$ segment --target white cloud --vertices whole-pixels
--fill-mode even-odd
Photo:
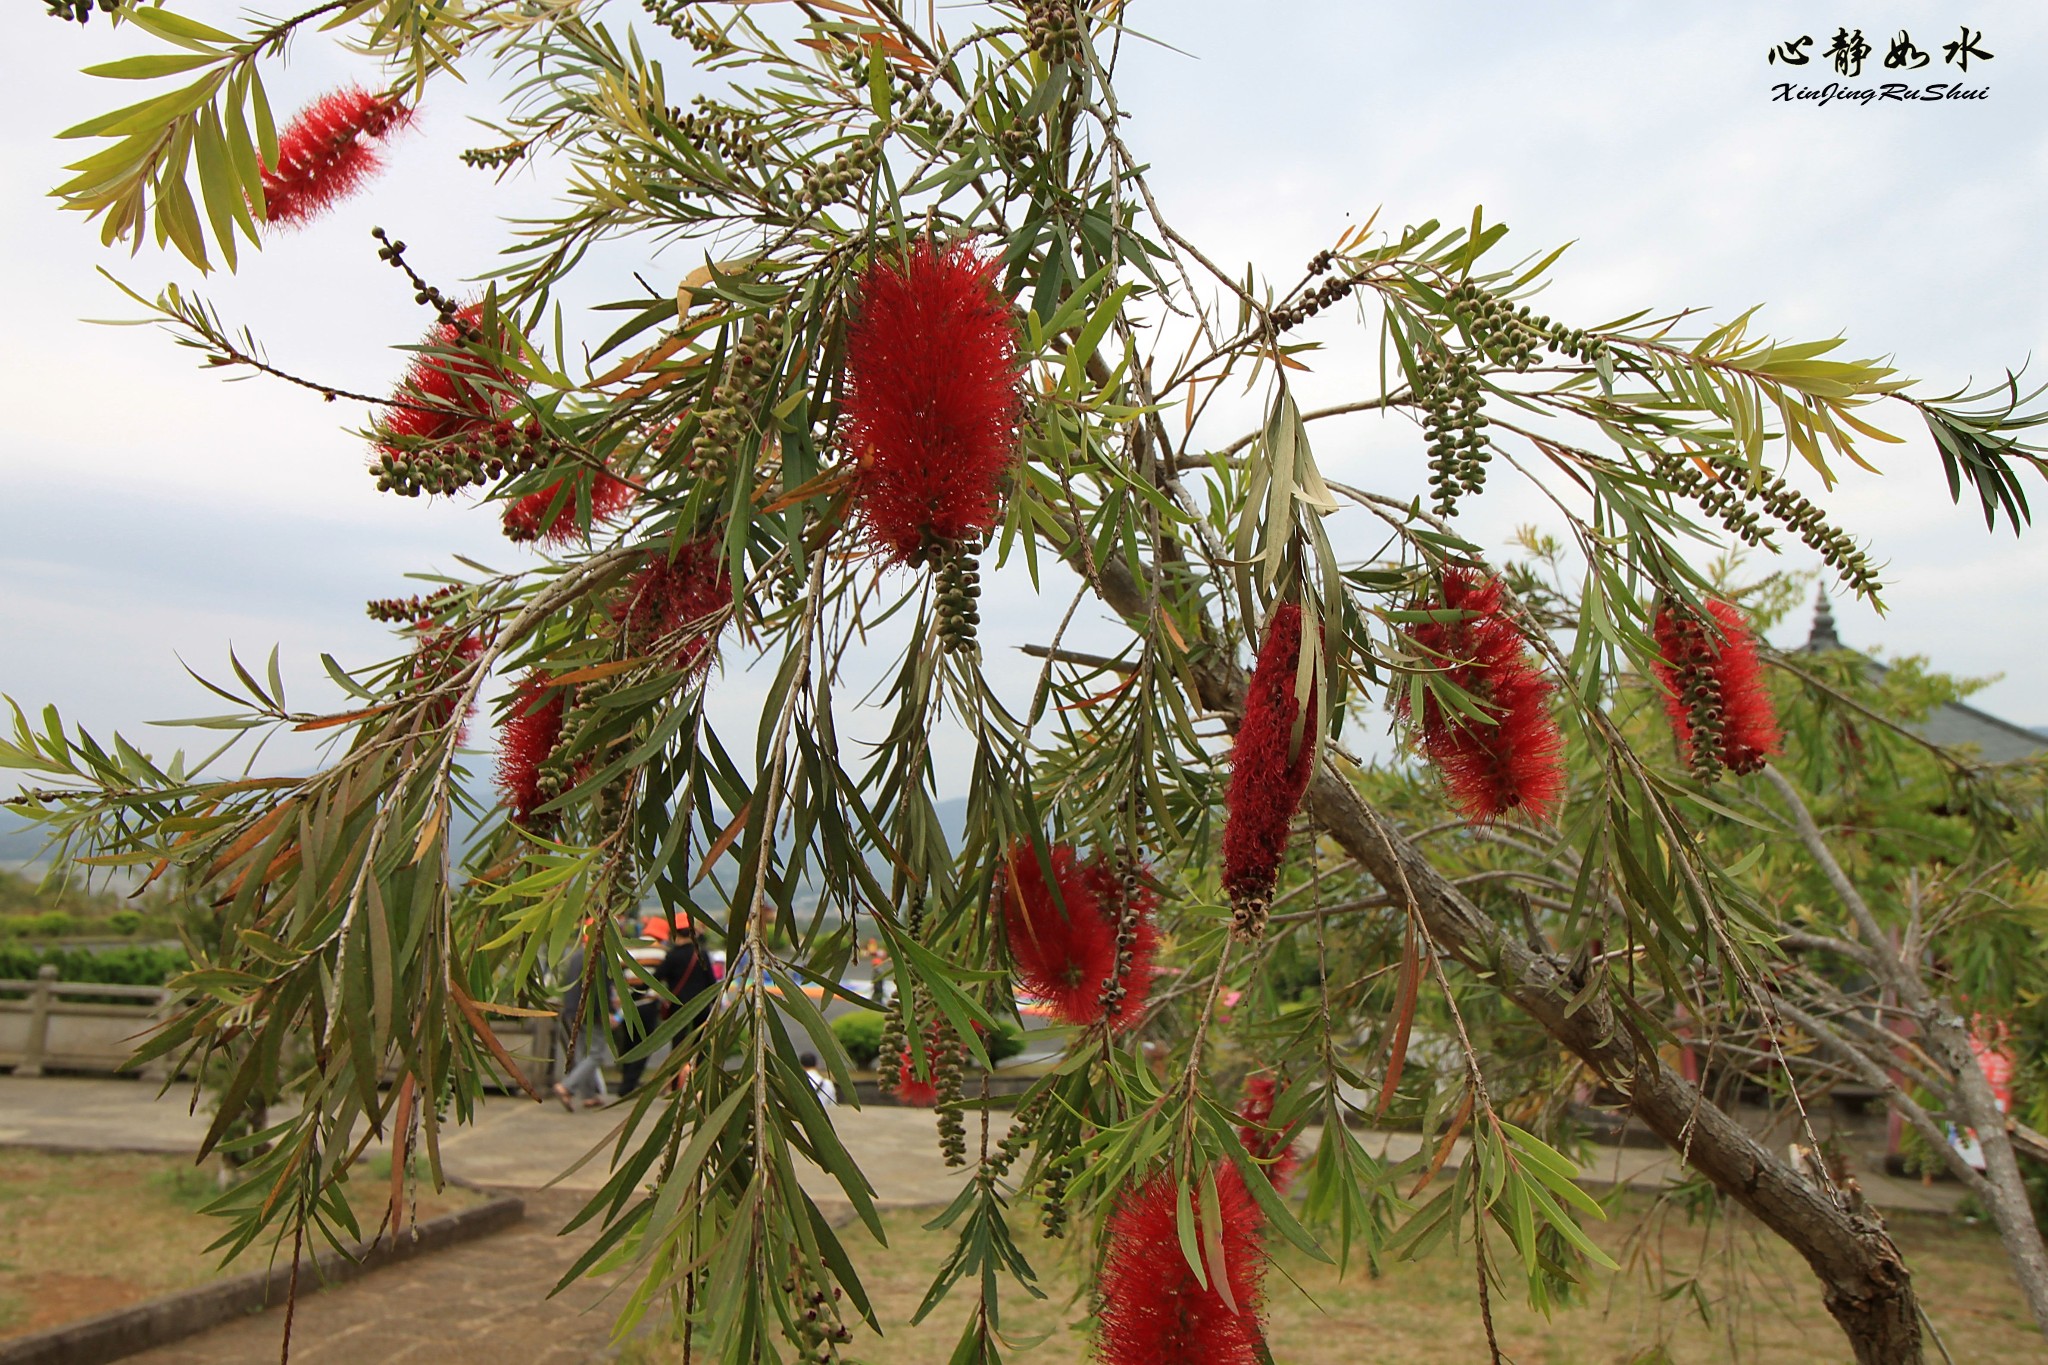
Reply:
[[[1724,315],[1768,299],[1760,323],[1776,335],[1849,333],[1854,354],[1894,353],[1905,370],[1950,386],[2022,361],[2041,344],[2048,279],[2034,261],[2048,225],[2048,12],[2011,0],[1972,7],[1995,60],[1973,73],[1993,94],[1976,105],[1817,108],[1770,102],[1769,44],[1841,20],[1859,24],[1876,47],[1902,26],[1938,57],[1955,14],[1910,0],[1870,0],[1837,15],[1754,0],[1689,10],[1647,3],[1321,1],[1249,8],[1237,0],[1174,0],[1133,7],[1136,23],[1195,59],[1137,41],[1125,46],[1127,130],[1175,222],[1233,270],[1251,259],[1282,283],[1346,225],[1383,206],[1382,224],[1467,218],[1474,202],[1515,229],[1502,250],[1513,256],[1576,239],[1540,306],[1581,323],[1640,308],[1710,304]],[[77,319],[134,313],[92,270],[100,263],[144,290],[194,273],[170,256],[102,251],[88,226],[37,194],[82,147],[47,137],[123,93],[74,69],[130,49],[134,35],[65,27],[22,4],[0,16],[11,71],[0,98],[0,233],[12,271],[0,345],[9,420],[0,448],[16,523],[34,522],[5,549],[12,594],[0,613],[0,688],[34,702],[55,698],[100,728],[214,708],[176,665],[283,642],[291,676],[317,689],[319,649],[360,660],[389,650],[389,639],[359,614],[363,597],[403,591],[402,568],[447,566],[454,550],[512,563],[487,514],[379,496],[361,472],[360,405],[332,405],[268,381],[224,385],[151,330],[84,327]],[[499,184],[455,163],[494,87],[439,84],[418,128],[396,141],[373,193],[201,287],[231,320],[253,326],[279,365],[372,394],[387,391],[426,318],[366,236],[377,220],[408,240],[417,265],[449,288],[498,264],[503,217],[541,210],[551,183],[545,170]],[[1850,477],[1827,503],[1891,565],[1890,617],[1840,606],[1845,639],[1930,655],[1940,668],[2007,675],[1982,703],[2022,724],[2048,719],[2035,679],[2048,672],[2048,644],[2024,628],[2043,577],[2043,534],[1986,536],[1974,507],[1952,508],[1925,441],[1885,451],[1886,478]],[[1405,420],[1351,417],[1316,432],[1325,463],[1351,480],[1410,492],[1422,486],[1419,438]],[[1015,691],[1036,675],[1007,646],[1048,633],[1064,600],[1038,601],[1015,579],[990,583],[989,660]],[[578,336],[602,326],[576,309],[632,290],[635,269],[660,287],[694,263],[629,246],[605,251],[569,306]],[[271,84],[281,111],[363,67],[308,40]],[[1327,402],[1377,363],[1368,345],[1334,340],[1305,389]],[[1474,533],[1497,540],[1541,507],[1507,492],[1472,511]],[[745,712],[748,674],[734,668],[719,706]],[[1228,400],[1221,416],[1255,417],[1257,398]]]

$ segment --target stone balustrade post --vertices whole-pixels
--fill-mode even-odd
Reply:
[[[19,1077],[38,1077],[43,1075],[43,1060],[47,1051],[49,1019],[59,969],[53,962],[39,966],[36,982],[29,996],[30,1010],[27,1034],[22,1061],[15,1068],[13,1074]]]
[[[161,1085],[175,1078],[172,1070],[176,1064],[173,1054],[165,1053],[154,1058],[139,1069],[139,1078],[146,1083]],[[161,991],[152,1012],[146,1033],[152,1034],[167,1021],[175,1003],[172,993],[166,988]],[[124,1071],[129,1064],[124,1063]],[[140,1036],[135,1041],[140,1042]]]
[[[553,1017],[535,1017],[531,1020],[531,1030],[534,1073],[531,1078],[537,1089],[545,1091],[560,1075],[556,1059],[556,1022]]]

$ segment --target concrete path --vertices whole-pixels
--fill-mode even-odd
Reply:
[[[445,1131],[441,1146],[447,1174],[461,1181],[517,1193],[528,1202],[528,1218],[509,1231],[393,1266],[321,1293],[303,1295],[296,1311],[292,1359],[300,1365],[363,1365],[367,1362],[435,1362],[450,1365],[552,1364],[606,1359],[614,1352],[610,1329],[619,1307],[611,1280],[582,1281],[551,1300],[547,1293],[595,1235],[590,1227],[564,1238],[556,1233],[604,1181],[624,1110],[575,1112],[517,1097],[497,1097],[483,1106],[473,1126]],[[155,1086],[118,1078],[0,1078],[0,1143],[77,1150],[137,1150],[189,1154],[204,1135],[207,1119],[189,1112],[190,1092],[181,1085],[158,1100]],[[839,1131],[885,1206],[927,1206],[951,1200],[966,1174],[942,1165],[931,1111],[880,1106],[834,1111]],[[264,1365],[278,1358],[283,1314],[273,1310],[134,1357],[138,1365]],[[1662,1148],[1599,1147],[1583,1176],[1589,1183],[1660,1187],[1680,1170],[1675,1156]],[[1866,1169],[1857,1174],[1868,1199],[1883,1209],[1947,1212],[1961,1193],[1951,1182],[1926,1187]],[[1415,1133],[1360,1133],[1367,1150],[1392,1161],[1415,1154],[1421,1143]],[[838,1205],[836,1221],[852,1218],[834,1181],[807,1167],[804,1182],[821,1204]],[[603,1149],[571,1175],[561,1174],[595,1148]],[[1007,1117],[997,1116],[995,1136],[1007,1129]],[[1462,1141],[1449,1166],[1463,1158]]]
[[[207,1118],[189,1113],[190,1091],[181,1085],[158,1100],[154,1086],[121,1079],[0,1077],[0,1143],[89,1150],[125,1149],[189,1153],[205,1134]],[[600,1188],[608,1174],[609,1152],[626,1110],[568,1111],[521,1097],[493,1097],[467,1128],[444,1130],[441,1146],[445,1170],[455,1179],[483,1186],[589,1192]],[[848,1148],[874,1185],[876,1202],[885,1206],[925,1206],[949,1202],[965,1179],[964,1172],[940,1162],[932,1111],[878,1105],[862,1109],[838,1108],[834,1119]],[[1669,1182],[1680,1169],[1676,1156],[1664,1148],[1597,1147],[1583,1175],[1589,1182],[1653,1188]],[[1867,1199],[1879,1208],[1947,1213],[1962,1195],[1953,1181],[1929,1185],[1888,1177],[1868,1158],[1856,1173]],[[1420,1136],[1412,1133],[1372,1132],[1359,1134],[1368,1151],[1398,1160],[1419,1150]],[[804,1183],[820,1201],[844,1198],[834,1180],[806,1166]],[[998,1139],[1007,1128],[1007,1115],[997,1114],[992,1131]],[[595,1149],[603,1149],[571,1175],[562,1174]],[[1463,1160],[1462,1140],[1449,1166]]]
[[[565,1238],[554,1235],[581,1203],[573,1193],[521,1193],[528,1206],[527,1219],[505,1232],[403,1262],[319,1293],[302,1293],[294,1313],[291,1358],[295,1365],[395,1365],[401,1361],[448,1365],[579,1365],[606,1355],[619,1304],[606,1297],[620,1276],[580,1281],[553,1299],[544,1296],[588,1244],[588,1236]],[[284,1314],[275,1308],[127,1358],[136,1365],[274,1365],[280,1354]]]
[[[208,1128],[208,1116],[189,1113],[190,1089],[182,1084],[158,1099],[155,1086],[121,1079],[0,1076],[0,1143],[60,1149],[193,1152]],[[523,1097],[499,1096],[483,1105],[471,1126],[444,1128],[440,1146],[445,1172],[454,1179],[481,1186],[526,1189],[546,1187],[585,1193],[600,1189],[609,1175],[609,1155],[628,1108],[568,1112],[555,1103],[540,1104]],[[933,1111],[876,1105],[862,1110],[835,1109],[837,1129],[874,1186],[879,1205],[920,1207],[950,1202],[965,1179],[964,1172],[941,1164]],[[802,1169],[805,1185],[820,1202],[845,1198],[835,1181],[813,1166]],[[1008,1115],[992,1115],[995,1140],[1008,1130]],[[597,1154],[570,1175],[562,1174],[595,1149]]]

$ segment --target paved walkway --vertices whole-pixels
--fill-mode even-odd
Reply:
[[[449,1365],[553,1365],[607,1359],[613,1352],[610,1331],[618,1310],[611,1280],[582,1281],[552,1299],[548,1292],[595,1235],[590,1227],[566,1237],[555,1234],[605,1178],[622,1111],[566,1112],[556,1105],[493,1097],[469,1128],[446,1130],[441,1145],[445,1170],[457,1180],[517,1193],[528,1202],[528,1218],[509,1231],[411,1260],[300,1300],[291,1358],[300,1365],[365,1365],[369,1362],[445,1362]],[[0,1077],[0,1143],[80,1150],[137,1150],[189,1154],[204,1135],[207,1120],[188,1111],[190,1091],[180,1086],[158,1100],[154,1086],[120,1079]],[[932,1112],[878,1105],[834,1111],[839,1131],[885,1206],[926,1206],[950,1201],[965,1176],[940,1162]],[[138,1365],[264,1365],[277,1359],[282,1313],[273,1310],[134,1357]],[[1590,1183],[1654,1187],[1666,1183],[1679,1168],[1673,1154],[1660,1148],[1598,1148],[1584,1175]],[[1924,1186],[1867,1169],[1857,1173],[1867,1197],[1880,1208],[1943,1213],[1961,1193],[1952,1183]],[[1372,1132],[1359,1135],[1369,1151],[1398,1161],[1420,1148],[1417,1134]],[[805,1182],[821,1203],[843,1204],[843,1195],[824,1173],[806,1167]],[[561,1173],[595,1149],[603,1149],[571,1175]]]
[[[190,1091],[181,1084],[158,1101],[155,1086],[121,1079],[0,1077],[0,1143],[91,1150],[123,1149],[190,1153],[204,1135],[208,1120],[188,1112]],[[609,1173],[608,1152],[626,1110],[568,1111],[521,1097],[493,1097],[469,1127],[444,1129],[441,1145],[444,1168],[455,1179],[484,1186],[590,1192],[600,1188]],[[849,1150],[873,1183],[878,1204],[908,1207],[944,1204],[956,1194],[966,1175],[940,1163],[932,1111],[879,1105],[835,1110],[835,1122]],[[1653,1188],[1667,1183],[1680,1168],[1675,1156],[1665,1148],[1599,1147],[1583,1173],[1589,1182]],[[1888,1177],[1867,1160],[1856,1174],[1867,1199],[1880,1208],[1947,1213],[1962,1194],[1952,1181],[1929,1185]],[[1361,1133],[1367,1150],[1399,1160],[1417,1151],[1422,1140],[1414,1133]],[[844,1198],[834,1181],[814,1168],[805,1167],[806,1185],[821,1201]],[[1007,1114],[995,1115],[995,1135],[1007,1130]],[[561,1174],[598,1148],[596,1155],[571,1175]],[[1450,1166],[1463,1158],[1462,1140]]]
[[[295,1365],[392,1365],[404,1361],[446,1365],[579,1365],[607,1354],[618,1304],[606,1297],[620,1276],[580,1281],[552,1299],[545,1296],[589,1241],[553,1235],[582,1202],[573,1193],[521,1193],[528,1206],[527,1219],[505,1232],[398,1263],[319,1293],[302,1294],[294,1313],[291,1358]],[[283,1312],[273,1309],[128,1358],[135,1365],[274,1365],[280,1354]]]
[[[156,1086],[122,1079],[0,1076],[0,1145],[18,1144],[60,1149],[157,1151],[189,1155],[204,1137],[210,1117],[189,1112],[190,1088],[181,1084],[158,1100]],[[609,1154],[628,1108],[570,1113],[555,1103],[540,1104],[523,1097],[494,1097],[480,1109],[475,1124],[443,1128],[440,1147],[445,1172],[455,1180],[492,1187],[593,1192],[609,1178]],[[966,1175],[940,1162],[934,1112],[886,1105],[833,1111],[841,1136],[875,1187],[878,1204],[915,1207],[946,1204],[958,1191]],[[836,1181],[808,1165],[800,1171],[807,1187],[820,1202],[845,1198]],[[1007,1131],[1008,1115],[992,1115],[995,1138]],[[595,1150],[597,1154],[570,1175],[562,1174]]]

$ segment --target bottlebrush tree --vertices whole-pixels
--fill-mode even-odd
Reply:
[[[1449,1237],[1476,1240],[1484,1276],[1552,1304],[1597,1251],[1577,1220],[1597,1214],[1480,1023],[1511,1011],[1806,1259],[1859,1361],[1921,1359],[1912,1276],[1879,1223],[1801,1176],[1658,1058],[1677,1000],[1701,994],[1769,1010],[1777,927],[1691,836],[1769,754],[1748,640],[1698,545],[1806,546],[1857,594],[1880,590],[1863,549],[1782,478],[1783,459],[1825,470],[1889,415],[1925,424],[1990,521],[2025,519],[2019,473],[2042,462],[2017,394],[1929,399],[1886,365],[1759,336],[1745,316],[1693,335],[1688,312],[1584,326],[1525,304],[1557,258],[1502,261],[1498,223],[1345,228],[1299,272],[1218,271],[1152,194],[1115,96],[1123,6],[1062,0],[944,10],[942,32],[884,0],[785,5],[336,3],[237,34],[160,5],[115,11],[164,47],[95,71],[165,86],[66,135],[101,142],[57,192],[114,240],[156,238],[203,267],[258,245],[282,176],[331,214],[368,164],[355,141],[430,112],[451,74],[502,75],[504,141],[463,159],[562,171],[558,214],[508,233],[509,263],[486,284],[452,291],[429,279],[433,224],[375,248],[431,315],[396,385],[361,421],[367,475],[394,494],[473,497],[539,560],[370,607],[401,634],[389,663],[331,670],[341,708],[307,713],[237,662],[235,727],[325,729],[333,758],[310,776],[220,775],[23,721],[0,761],[44,775],[14,801],[78,856],[176,877],[213,908],[219,932],[144,1055],[237,1059],[209,1148],[281,1055],[297,1107],[243,1165],[231,1244],[338,1234],[353,1141],[367,1123],[436,1178],[432,1125],[465,1122],[505,1059],[487,1021],[548,999],[544,967],[581,942],[589,984],[634,973],[610,912],[652,901],[701,925],[733,964],[722,989],[648,1040],[675,1043],[626,1113],[613,1178],[587,1211],[609,1264],[639,1277],[624,1315],[680,1304],[705,1359],[830,1358],[873,1313],[845,1247],[794,1173],[809,1156],[877,1233],[872,1194],[798,1065],[788,1027],[801,1025],[848,1097],[850,1064],[801,986],[836,982],[872,931],[894,962],[887,1070],[937,1099],[945,1155],[974,1177],[944,1220],[962,1239],[934,1291],[972,1298],[958,1360],[1000,1359],[999,1294],[1033,1274],[1003,1215],[1021,1197],[1096,1243],[1102,1358],[1113,1363],[1262,1358],[1267,1250],[1421,1254]],[[1042,642],[1027,704],[1004,704],[978,642],[981,575],[1051,589],[1050,565],[1128,631],[1113,656]],[[264,93],[288,41],[323,24],[383,65],[387,89],[314,102],[333,139],[282,147]],[[1000,1138],[963,1079],[1022,991],[1050,999],[1072,1028],[1065,1062],[1037,1080]],[[1459,530],[1473,502],[1534,484],[1548,494],[1576,588],[1566,613]],[[1588,870],[1559,904],[1509,903],[1449,874],[1452,842],[1521,837],[1532,847],[1567,837]],[[1342,487],[1319,472],[1320,434],[1367,410],[1411,420],[1428,481]],[[267,354],[188,289],[132,296],[219,367],[256,369],[361,402]],[[644,242],[646,292],[613,302],[587,351],[554,323],[598,240]],[[1384,346],[1387,382],[1305,411],[1293,380],[1345,328]],[[1347,751],[1347,733],[1390,711],[1431,797],[1393,804]],[[885,618],[916,623],[884,700],[849,685],[848,654]],[[1619,722],[1616,697],[1675,671],[1689,740]],[[964,833],[948,834],[929,736],[949,724],[969,736]],[[1424,1152],[1384,1164],[1349,1128],[1417,1106]],[[759,716],[724,734],[706,709],[745,648]],[[502,805],[467,810],[490,762],[463,748],[465,719],[488,696]],[[863,704],[886,712],[874,748],[841,742],[843,716]],[[1241,433],[1210,396],[1250,387],[1262,413]],[[1345,941],[1381,955],[1353,976],[1325,969]],[[1417,1027],[1430,1028],[1450,1070],[1409,1062]]]

